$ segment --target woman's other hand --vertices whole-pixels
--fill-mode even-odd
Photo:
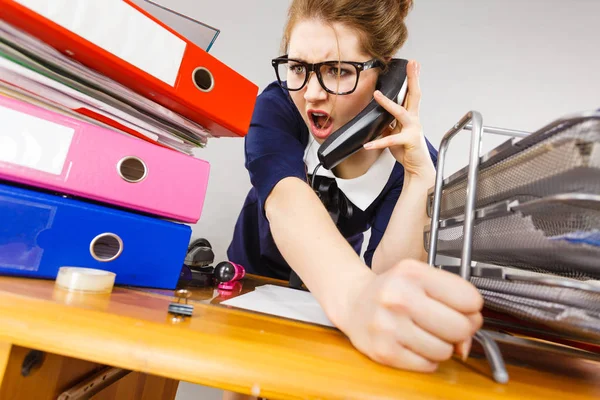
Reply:
[[[375,361],[397,368],[423,372],[432,372],[437,368],[438,363],[448,359],[455,353],[465,358],[470,350],[472,336],[481,326],[483,321],[480,312],[483,305],[483,299],[474,286],[456,275],[431,267],[424,263],[412,260],[405,260],[381,275],[372,274],[372,278],[354,287],[359,293],[348,293],[348,307],[338,315],[341,319],[335,323],[350,339],[355,347]]]
[[[369,142],[363,146],[367,149],[374,149],[389,148],[398,162],[402,164],[407,173],[416,176],[430,178],[435,176],[435,171],[425,139],[419,117],[419,112],[421,97],[421,92],[419,81],[420,64],[413,60],[407,64],[408,92],[405,104],[406,108],[383,95],[379,90],[374,93],[374,99],[391,114],[396,118],[386,130],[382,138]]]

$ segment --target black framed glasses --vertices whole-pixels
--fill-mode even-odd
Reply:
[[[288,55],[272,59],[272,65],[275,70],[279,84],[281,87],[290,91],[299,91],[304,87],[310,78],[311,72],[315,73],[322,88],[329,93],[333,94],[342,95],[350,94],[356,90],[361,72],[373,68],[383,67],[384,65],[380,60],[374,59],[364,62],[340,61],[328,61],[312,64],[299,60],[287,58]]]

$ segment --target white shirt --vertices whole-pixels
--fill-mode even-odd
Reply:
[[[352,203],[360,209],[364,211],[370,206],[383,190],[389,179],[396,162],[396,160],[387,147],[366,173],[361,176],[350,179],[344,179],[336,177],[331,171],[327,170],[322,167],[317,171],[317,175],[335,179],[338,187]],[[317,154],[320,145],[309,132],[309,140],[304,155],[304,161],[307,167],[308,173],[312,174],[319,162]]]

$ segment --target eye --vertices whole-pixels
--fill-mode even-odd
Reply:
[[[305,69],[304,65],[300,64],[289,64],[289,68],[288,66],[290,72],[299,75],[301,75],[305,73]]]
[[[340,76],[341,77],[351,74],[351,70],[342,67],[334,66],[327,66],[326,73],[328,75],[334,77]]]

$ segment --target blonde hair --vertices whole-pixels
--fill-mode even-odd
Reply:
[[[288,11],[288,18],[285,28],[281,48],[282,53],[287,53],[292,32],[295,25],[300,21],[310,19],[316,19],[328,24],[339,23],[354,29],[358,32],[361,45],[364,52],[384,62],[395,54],[400,49],[407,39],[408,32],[404,21],[413,4],[413,0],[293,0]]]

